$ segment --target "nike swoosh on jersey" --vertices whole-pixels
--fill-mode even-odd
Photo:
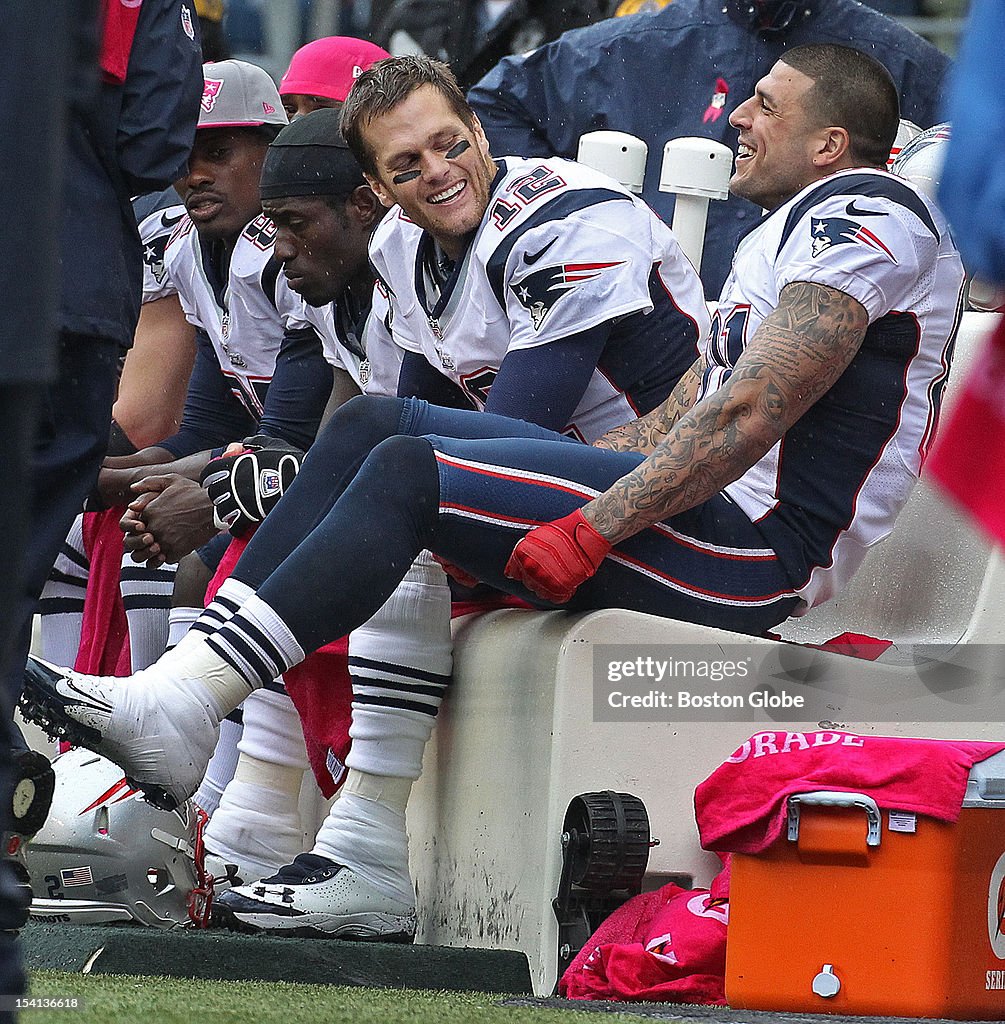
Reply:
[[[524,253],[523,258],[524,264],[531,265],[537,262],[550,248],[557,240],[557,237],[551,240],[535,254]]]
[[[886,212],[861,209],[855,206],[855,201],[850,201],[846,208],[846,213],[851,216],[864,217],[873,217],[888,216]]]

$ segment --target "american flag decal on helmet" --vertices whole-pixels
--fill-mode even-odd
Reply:
[[[856,221],[839,217],[811,218],[811,240],[812,256],[816,257],[836,245],[851,243],[864,245],[884,254],[894,263],[898,263],[893,253],[875,233]]]
[[[84,866],[73,868],[60,870],[60,879],[63,886],[68,887],[93,884],[93,878],[90,866]]]
[[[621,266],[624,261],[596,263],[570,263],[545,267],[531,273],[516,282],[511,283],[510,287],[520,304],[528,310],[535,331],[539,330],[548,314],[562,297],[583,283],[594,280],[611,268]]]

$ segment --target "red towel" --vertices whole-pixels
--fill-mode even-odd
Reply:
[[[997,543],[1005,543],[1005,319],[1002,319],[983,347],[963,384],[961,393],[953,412],[941,426],[926,467],[926,473],[952,498],[974,517],[978,525]]]
[[[782,643],[792,643],[796,646],[803,646],[870,661],[876,660],[894,644],[891,640],[872,637],[868,635],[846,631],[820,644],[804,643],[796,644],[792,641],[785,640],[777,633],[768,631],[763,635]]]
[[[119,522],[125,512],[124,506],[93,513],[85,513],[83,517],[83,544],[90,563],[86,590],[80,644],[73,668],[87,674],[126,676],[131,673],[127,620],[121,598],[120,578],[124,536],[119,527]]]
[[[126,78],[129,60],[138,22],[142,0],[102,0],[102,33],[99,63],[107,81],[122,85]]]
[[[876,660],[888,649],[892,646],[892,641],[852,632],[844,632],[819,645],[809,644],[810,647],[819,647],[819,649],[871,661]]]
[[[654,892],[634,896],[602,923],[567,969],[560,982],[559,994],[571,999],[633,1001],[665,1001],[724,1005],[725,952],[728,915],[728,863],[709,888],[687,891],[671,883]]]
[[[968,774],[972,765],[1004,749],[1005,743],[938,740],[856,735],[840,731],[797,732],[772,731],[755,734],[698,786],[695,793],[696,818],[702,845],[705,849],[755,854],[767,848],[780,836],[786,817],[788,795],[823,790],[865,793],[882,808],[923,814],[945,822],[957,821],[965,792]]]
[[[345,760],[351,745],[350,736],[352,690],[348,664],[348,637],[343,637],[318,650],[299,665],[283,674],[286,687],[301,719],[309,759],[320,789],[326,798],[332,797],[345,779]]]

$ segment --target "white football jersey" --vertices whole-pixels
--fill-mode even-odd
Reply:
[[[860,350],[834,386],[811,407],[772,450],[724,491],[759,527],[795,581],[806,610],[840,590],[860,564],[868,547],[888,535],[916,480],[934,432],[960,314],[964,272],[943,215],[911,185],[883,171],[852,168],[811,185],[766,217],[740,242],[712,322],[703,394],[720,386],[764,318],[777,306],[781,291],[792,282],[820,283],[852,296],[867,310],[871,322]]]
[[[185,207],[180,204],[155,210],[140,221],[138,228],[141,240],[144,266],[142,301],[145,303],[177,293],[168,275],[165,263],[165,251],[169,241],[179,223],[186,214]]]
[[[562,159],[530,160],[509,157],[501,162],[484,217],[467,250],[439,289],[430,284],[429,260],[435,260],[432,239],[396,207],[384,218],[371,239],[370,256],[378,275],[390,293],[390,327],[397,345],[419,354],[463,389],[477,408],[484,408],[487,394],[507,352],[545,345],[613,320],[614,329],[567,430],[587,442],[659,404],[694,360],[707,332],[708,316],[700,282],[667,226],[640,200],[611,178],[576,163]]]
[[[366,317],[355,317],[347,310],[333,303],[318,307],[307,304],[300,295],[285,287],[285,283],[277,293],[277,303],[285,325],[288,329],[299,329],[307,326],[314,327],[321,339],[325,359],[333,366],[347,371],[363,393],[394,397],[396,393],[398,377],[403,353],[393,342],[388,327],[388,303],[386,289],[375,287],[372,307]]]
[[[283,323],[275,304],[277,290],[285,286],[285,278],[281,282],[280,265],[273,257],[275,228],[270,219],[261,214],[248,224],[239,237],[231,256],[227,281],[221,283],[209,261],[208,246],[202,244],[190,218],[186,215],[179,223],[167,247],[165,259],[168,274],[177,290],[186,318],[208,334],[222,370],[234,393],[256,419],[262,416],[266,391],[271,380],[284,335]]]

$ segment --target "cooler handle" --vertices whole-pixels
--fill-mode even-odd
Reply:
[[[787,808],[787,837],[789,841],[797,841],[799,836],[800,804],[816,806],[845,807],[857,807],[865,811],[867,818],[867,846],[879,846],[881,841],[881,815],[876,801],[868,795],[853,792],[831,791],[818,791],[809,793],[793,794],[788,797]]]

